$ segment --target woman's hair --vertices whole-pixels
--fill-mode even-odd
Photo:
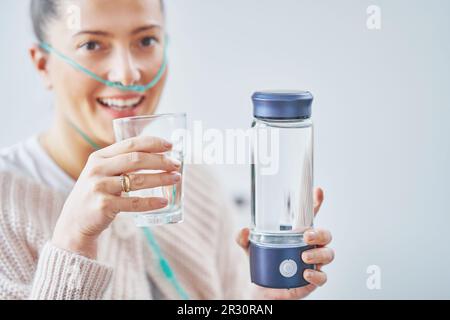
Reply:
[[[64,0],[31,0],[30,10],[33,28],[36,38],[41,42],[46,40],[46,28],[48,23],[53,19],[58,17],[59,11],[58,5]],[[164,0],[160,0],[161,9],[164,14]]]
[[[33,27],[35,35],[39,41],[45,41],[45,29],[49,21],[57,16],[57,6],[58,0],[31,0],[30,10]]]

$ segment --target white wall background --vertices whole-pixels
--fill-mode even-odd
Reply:
[[[225,128],[249,128],[251,120],[251,95],[254,90],[269,88],[308,89],[314,93],[313,117],[316,125],[315,168],[315,184],[324,188],[326,199],[315,224],[333,230],[336,260],[328,269],[329,283],[311,296],[318,299],[376,298],[450,298],[450,252],[447,236],[450,225],[449,180],[450,92],[450,23],[449,18],[450,2],[446,0],[413,1],[401,0],[208,0],[168,0],[168,19],[171,38],[170,49],[171,74],[160,111],[187,111],[191,120],[203,120],[206,127]],[[47,126],[51,118],[51,95],[45,92],[28,59],[27,48],[32,40],[28,14],[28,0],[2,0],[0,14],[0,90],[2,98],[0,122],[0,147],[14,143]],[[230,192],[248,197],[249,189],[249,168],[245,166],[226,166],[217,168]],[[382,30],[375,31],[366,29],[367,7],[372,4],[380,6],[382,14]],[[381,269],[381,290],[369,290],[366,285],[368,265],[378,265]],[[241,209],[244,218],[249,216],[249,208],[245,206]]]

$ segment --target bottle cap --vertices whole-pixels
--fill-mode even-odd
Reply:
[[[254,117],[261,119],[287,120],[292,119],[306,119],[311,117],[311,108],[313,97],[311,93],[307,91],[257,91],[252,96]]]

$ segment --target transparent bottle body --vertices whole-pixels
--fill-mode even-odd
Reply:
[[[303,238],[304,231],[313,226],[313,125],[311,119],[293,120],[268,120],[254,119],[252,126],[253,135],[252,144],[252,162],[251,166],[252,194],[251,230],[250,237],[251,242],[270,247],[291,247],[304,245]]]

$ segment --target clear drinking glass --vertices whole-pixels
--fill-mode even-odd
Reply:
[[[177,160],[181,162],[180,175],[181,173],[181,179],[179,183],[173,185],[139,190],[129,192],[127,196],[148,197],[163,197],[168,199],[168,205],[163,208],[146,212],[122,212],[120,213],[132,214],[138,227],[166,224],[178,223],[183,221],[183,178],[185,149],[186,113],[175,113],[171,114],[164,114],[123,118],[113,120],[113,124],[116,142],[138,136],[152,136],[161,138],[171,142],[173,146],[172,150],[163,154],[169,157]],[[135,173],[160,173],[160,170],[140,170]]]

